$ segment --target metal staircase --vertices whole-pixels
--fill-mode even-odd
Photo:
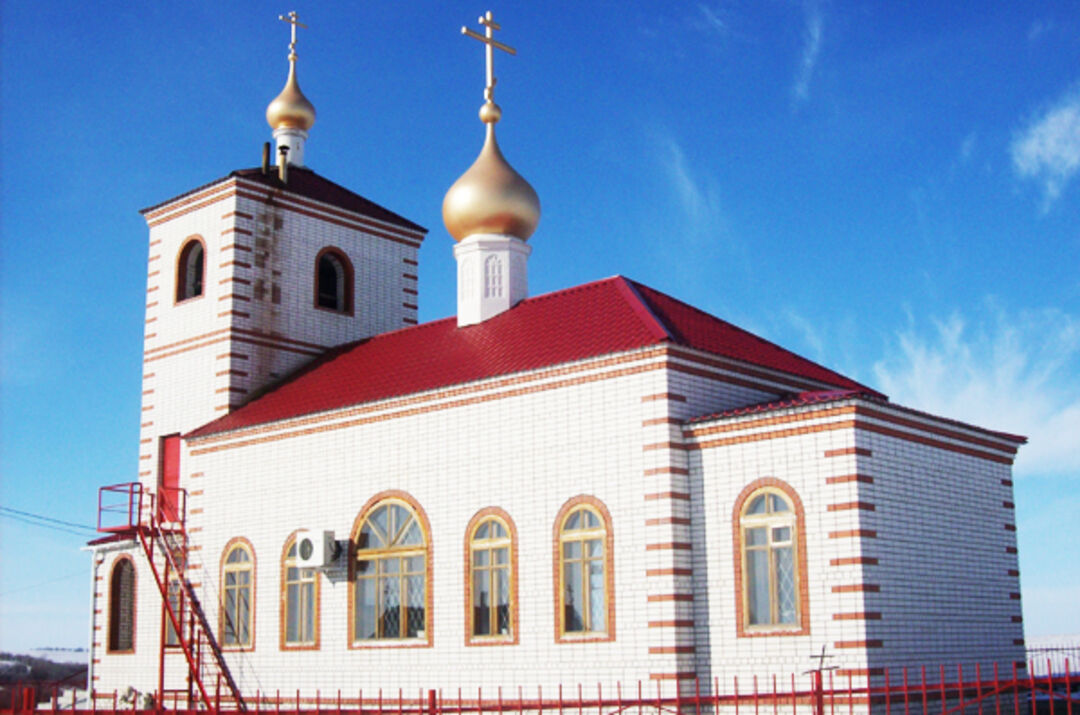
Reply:
[[[197,702],[203,709],[218,711],[224,706],[246,713],[245,702],[233,678],[199,600],[186,574],[188,547],[186,528],[186,490],[161,486],[155,494],[137,482],[102,487],[99,491],[98,531],[136,540],[142,547],[162,599],[163,622],[159,656],[159,706],[164,705],[166,649],[177,648],[183,653],[187,666],[187,686],[184,692],[189,709]]]

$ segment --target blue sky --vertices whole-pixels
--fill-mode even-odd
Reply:
[[[319,113],[305,152],[310,168],[430,228],[420,259],[420,319],[441,318],[454,312],[452,243],[440,220],[442,194],[475,158],[481,144],[482,48],[457,32],[490,7],[518,57],[497,56],[500,143],[508,159],[537,189],[544,209],[530,261],[530,288],[537,294],[620,273],[675,295],[886,392],[894,402],[1030,437],[1015,466],[1023,602],[1027,634],[1080,633],[1080,82],[1080,9],[1075,2],[979,3],[740,0],[542,3],[231,3],[7,2],[2,9],[0,330],[0,506],[84,524],[95,523],[97,487],[136,478],[147,229],[137,210],[259,161],[262,142],[271,139],[263,111],[285,82],[288,30],[275,16],[295,8],[310,28],[300,33],[300,80]],[[77,535],[33,526],[4,511],[0,516],[0,649],[86,645],[89,563]]]

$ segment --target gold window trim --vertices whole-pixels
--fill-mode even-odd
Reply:
[[[557,547],[558,555],[557,569],[558,613],[557,625],[559,639],[567,641],[596,639],[598,637],[610,637],[610,610],[612,603],[610,588],[610,565],[609,534],[606,515],[590,503],[579,503],[568,509],[559,522]],[[571,631],[566,630],[565,613],[565,569],[564,544],[576,541],[582,543],[596,539],[600,540],[604,573],[602,580],[604,609],[603,630],[596,630],[590,600],[585,593],[581,594],[586,611],[584,618],[588,626],[585,630]],[[599,527],[584,529],[576,529],[567,537],[566,524],[573,515],[581,512],[587,512],[593,515],[599,523]],[[587,573],[583,573],[582,583],[587,583]],[[586,553],[582,547],[582,554]]]
[[[516,572],[514,535],[515,531],[505,518],[497,514],[488,514],[478,519],[468,533],[466,589],[468,593],[467,608],[467,640],[471,643],[502,642],[517,642],[517,627]],[[507,562],[496,567],[507,572],[509,598],[508,609],[509,626],[508,633],[492,633],[485,635],[475,635],[474,607],[475,597],[473,580],[475,567],[473,557],[476,551],[485,550],[489,553],[502,548],[507,549]],[[507,536],[477,540],[475,534],[482,526],[491,523],[495,523],[501,526]],[[497,570],[492,560],[487,567],[479,567],[491,574]],[[492,591],[494,584],[488,584]]]
[[[221,566],[221,581],[219,619],[219,642],[223,650],[253,650],[255,642],[255,556],[253,547],[246,539],[239,537],[228,543],[223,551]],[[244,571],[249,572],[249,580],[245,587],[248,593],[247,628],[247,641],[239,641],[242,630],[234,627],[234,632],[238,637],[235,643],[226,643],[227,603],[226,595],[230,587],[226,585],[227,573],[238,573]],[[247,554],[247,561],[229,563],[230,556],[238,550]],[[235,585],[231,589],[241,591],[242,587]]]
[[[790,497],[784,491],[774,487],[764,487],[754,491],[746,497],[741,510],[739,525],[741,539],[742,599],[742,615],[744,627],[747,632],[771,632],[801,629],[801,569],[799,543],[798,515]],[[774,559],[773,528],[786,527],[790,529],[790,537],[786,545],[791,549],[792,559],[795,623],[781,623],[778,618],[779,598],[777,591],[778,581]],[[750,583],[747,556],[751,550],[768,552],[769,600],[769,622],[756,624],[750,623]],[[762,546],[750,546],[746,534],[748,528],[766,528],[767,543]],[[749,509],[760,496],[766,496],[766,512],[759,514],[748,514]],[[768,496],[775,496],[787,504],[787,512],[773,512]]]
[[[350,565],[350,597],[349,639],[350,647],[368,647],[372,648],[400,646],[431,645],[431,563],[429,525],[426,516],[418,505],[409,500],[395,496],[389,496],[373,501],[361,514],[355,525],[351,542],[353,554]],[[359,616],[355,611],[357,582],[361,579],[357,572],[357,564],[361,561],[377,561],[381,559],[396,558],[405,559],[417,556],[423,556],[424,594],[424,635],[413,637],[383,638],[355,638],[356,620]],[[378,510],[395,504],[407,510],[419,528],[422,545],[393,546],[360,549],[358,542],[364,527]],[[408,607],[406,598],[401,594],[399,609],[405,611]],[[405,527],[399,527],[395,537],[405,534]],[[401,618],[408,618],[403,612]]]

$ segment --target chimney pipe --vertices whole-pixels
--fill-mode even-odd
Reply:
[[[288,166],[287,155],[290,148],[286,145],[278,146],[279,157],[278,162],[279,178],[283,184],[287,183],[288,175]]]
[[[270,142],[263,142],[261,169],[263,175],[267,175],[269,173],[270,155]]]

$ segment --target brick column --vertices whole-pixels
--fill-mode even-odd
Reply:
[[[646,536],[645,581],[647,585],[648,643],[651,679],[669,684],[662,688],[669,693],[681,683],[691,683],[696,674],[690,517],[690,490],[687,452],[682,438],[681,421],[672,415],[686,400],[685,395],[663,392],[642,396],[643,497],[646,503],[645,532]]]

